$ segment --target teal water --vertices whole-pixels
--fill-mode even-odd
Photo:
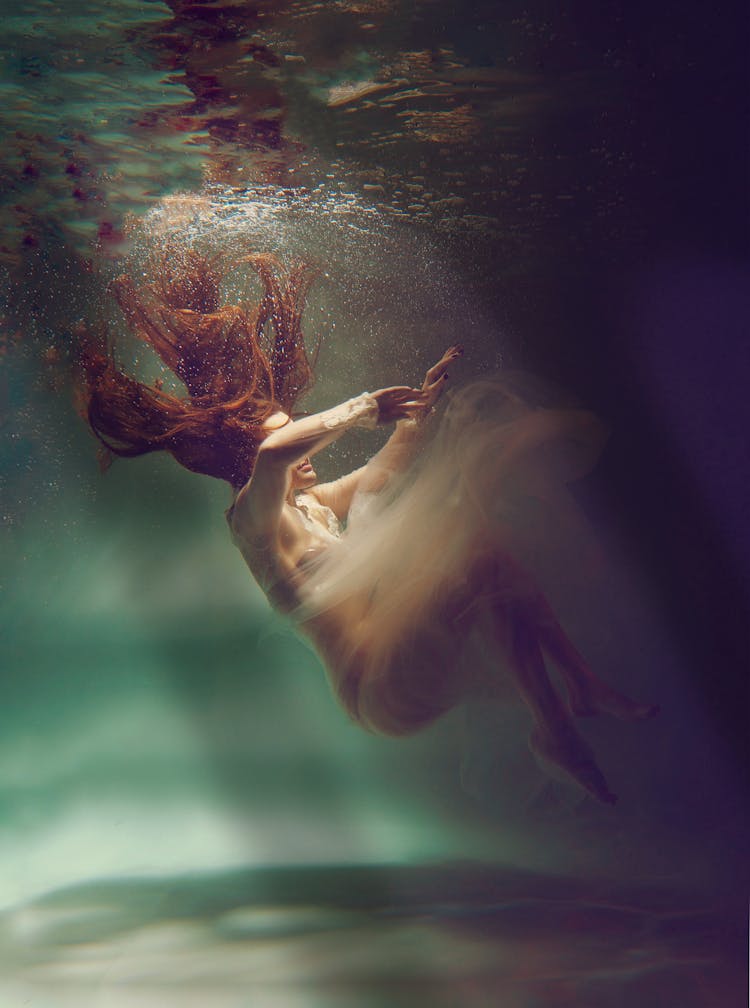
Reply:
[[[700,39],[689,10],[673,23],[575,5],[568,11],[428,2],[203,4],[116,1],[112,4],[37,3],[4,11],[0,78],[2,143],[2,605],[0,739],[0,990],[4,1004],[75,1005],[514,1006],[735,1005],[741,996],[739,913],[746,882],[742,745],[743,664],[734,634],[743,541],[731,524],[743,500],[731,453],[733,376],[707,353],[712,339],[732,349],[744,273],[703,161],[689,157],[688,136],[711,118],[692,79],[699,65],[719,98],[731,85],[714,40]],[[120,334],[122,355],[151,380],[161,365],[129,339],[106,285],[124,269],[136,274],[166,226],[238,257],[250,248],[307,257],[323,266],[306,311],[306,332],[323,338],[316,385],[305,406],[321,408],[366,388],[417,379],[444,347],[460,339],[468,349],[458,381],[510,363],[559,379],[600,412],[613,429],[609,450],[579,498],[618,560],[618,577],[593,601],[581,631],[587,652],[607,679],[663,706],[659,722],[634,728],[593,723],[587,731],[621,798],[616,810],[602,809],[534,768],[521,711],[459,710],[419,737],[396,741],[364,735],[334,705],[317,658],[267,606],[225,533],[226,488],[153,455],[98,471],[94,444],[72,408],[68,368],[82,324],[105,320]],[[342,443],[320,467],[324,479],[360,462],[375,443],[365,435]],[[227,299],[240,297],[251,281],[240,272],[228,280]]]

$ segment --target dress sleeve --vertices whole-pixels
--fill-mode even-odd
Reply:
[[[320,414],[322,424],[328,430],[357,426],[373,429],[377,426],[379,410],[377,401],[370,393],[365,392],[324,413]]]

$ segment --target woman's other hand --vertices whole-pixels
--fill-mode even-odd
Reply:
[[[399,386],[391,387],[377,391],[372,395],[378,403],[379,411],[378,422],[383,424],[406,418],[420,419],[426,416],[435,404],[447,385],[449,366],[463,355],[463,348],[460,344],[449,348],[435,365],[427,371],[421,389]]]
[[[425,391],[405,386],[396,386],[379,390],[371,394],[379,406],[378,423],[384,424],[407,418],[419,417],[432,405],[427,400]]]
[[[448,367],[463,355],[463,348],[460,344],[448,348],[437,363],[427,371],[421,390],[425,397],[425,401],[428,409],[434,405],[447,386],[448,380]]]

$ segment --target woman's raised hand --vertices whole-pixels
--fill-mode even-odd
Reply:
[[[455,345],[448,349],[437,363],[427,371],[421,390],[426,397],[427,408],[431,408],[447,386],[448,372],[449,366],[461,357],[464,351],[462,345]]]
[[[382,389],[372,394],[378,403],[379,411],[378,422],[383,424],[406,418],[419,418],[425,416],[433,406],[447,385],[448,367],[463,355],[463,348],[460,344],[449,348],[435,365],[428,370],[421,388],[417,389],[406,386],[398,386]]]
[[[427,401],[425,391],[405,386],[395,386],[379,390],[371,394],[379,406],[378,423],[384,424],[406,418],[417,417],[423,414],[431,404]]]

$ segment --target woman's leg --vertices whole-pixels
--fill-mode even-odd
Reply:
[[[446,624],[442,610],[420,626],[410,626],[384,649],[382,636],[383,628],[361,611],[367,606],[341,605],[306,623],[305,629],[325,663],[334,693],[352,720],[368,730],[390,736],[401,736],[414,733],[427,726],[463,700],[471,688],[462,663],[463,637]]]
[[[609,803],[616,801],[588,746],[576,730],[566,708],[549,678],[539,641],[537,627],[528,603],[535,597],[536,590],[530,578],[509,558],[499,554],[490,554],[475,559],[462,584],[453,586],[435,617],[453,640],[464,641],[477,623],[487,632],[487,624],[520,696],[530,711],[534,724],[529,740],[531,749],[540,759],[561,769],[598,800]]]
[[[566,684],[577,699],[591,696],[598,682],[564,635],[551,610],[529,577],[508,557],[498,553],[478,558],[461,583],[446,589],[428,625],[417,630],[393,649],[385,663],[377,657],[378,645],[367,617],[358,622],[356,633],[350,623],[346,637],[357,642],[346,650],[346,661],[339,660],[345,652],[328,647],[326,657],[338,697],[353,718],[369,729],[391,735],[409,734],[427,725],[463,699],[471,687],[459,657],[462,644],[479,619],[484,624],[489,615],[494,639],[504,657],[516,687],[535,721],[529,744],[538,757],[564,770],[592,795],[604,802],[616,801],[595,761],[590,749],[578,733],[547,672],[541,647],[565,662]],[[563,652],[564,641],[571,650]],[[579,663],[573,668],[574,654]]]
[[[475,589],[479,598],[484,593],[513,600],[518,612],[534,627],[536,639],[543,651],[557,666],[565,684],[570,711],[576,716],[585,717],[606,713],[623,720],[642,720],[654,716],[659,710],[658,706],[638,703],[608,685],[596,675],[562,628],[551,605],[530,577],[511,557],[498,552],[484,557],[474,566]]]
[[[519,694],[531,712],[534,724],[529,740],[530,747],[537,757],[560,768],[600,801],[613,804],[617,798],[611,791],[588,746],[577,732],[569,715],[548,675],[534,623],[529,620],[524,600],[504,601],[491,600],[495,638],[503,653]]]
[[[603,713],[610,714],[622,720],[644,720],[658,713],[658,706],[639,703],[619,692],[598,678],[564,631],[549,603],[540,592],[531,603],[532,614],[537,630],[539,642],[544,652],[555,662],[565,683],[571,712],[580,717],[588,717]]]

